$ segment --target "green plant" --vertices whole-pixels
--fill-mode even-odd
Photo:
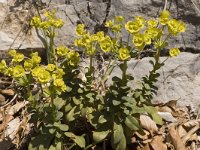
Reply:
[[[37,53],[33,53],[30,58],[24,60],[24,55],[12,49],[9,53],[12,58],[11,64],[7,65],[4,59],[0,64],[0,72],[6,75],[14,78],[16,87],[23,87],[27,92],[27,94],[20,94],[23,98],[29,100],[28,112],[32,115],[30,121],[37,130],[36,136],[32,138],[29,147],[31,149],[61,149],[64,147],[71,149],[77,147],[84,149],[88,149],[98,143],[109,141],[114,149],[121,150],[125,150],[135,132],[143,133],[139,118],[141,114],[149,114],[157,124],[162,124],[162,120],[157,113],[157,110],[152,106],[151,101],[154,95],[157,91],[155,84],[159,75],[158,70],[165,64],[159,60],[162,49],[168,45],[167,42],[170,37],[185,31],[185,26],[183,22],[174,19],[170,19],[170,13],[167,11],[162,11],[158,20],[154,19],[147,20],[137,15],[133,21],[128,21],[124,26],[124,18],[121,16],[116,16],[116,18],[105,23],[105,26],[111,30],[111,36],[107,35],[102,31],[92,34],[87,31],[84,24],[77,25],[76,29],[76,33],[78,37],[74,42],[75,47],[82,50],[89,59],[89,63],[86,67],[81,65],[79,53],[69,48],[62,46],[54,48],[55,28],[61,27],[64,23],[59,19],[55,19],[55,12],[52,13],[48,12],[44,14],[48,19],[42,20],[41,17],[33,17],[32,25],[40,29],[48,39],[46,39],[46,44],[48,60],[48,65],[41,65],[41,59]],[[128,68],[127,62],[132,58],[136,58],[142,53],[148,51],[147,47],[152,47],[151,51],[154,55],[154,60],[150,61],[153,67],[147,76],[142,78],[142,87],[133,89],[127,84],[135,78],[126,73]],[[121,77],[114,76],[110,85],[106,84],[113,70],[117,65],[122,71]],[[103,67],[100,71],[97,68],[97,56],[108,57],[108,61],[104,62]],[[122,39],[121,32],[123,25],[128,32],[128,39]],[[179,49],[173,47],[170,51],[170,56],[175,56],[180,53]]]

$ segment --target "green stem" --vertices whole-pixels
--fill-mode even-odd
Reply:
[[[125,59],[123,64],[122,71],[122,81],[123,85],[125,85],[127,81],[127,75],[126,77],[127,67],[127,61]]]
[[[130,37],[130,33],[128,33],[127,44],[128,47],[129,45]]]

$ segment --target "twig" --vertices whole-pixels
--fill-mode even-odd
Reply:
[[[191,137],[199,128],[199,124],[197,125],[190,130],[182,139],[183,143],[186,143]]]
[[[13,102],[16,98],[18,95],[16,93],[13,98],[7,103],[3,106],[0,108],[3,108],[7,106]]]

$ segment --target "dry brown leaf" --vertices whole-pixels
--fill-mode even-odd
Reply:
[[[148,143],[146,144],[145,145],[143,148],[137,148],[137,150],[151,150],[149,144]]]
[[[164,106],[167,106],[174,110],[175,110],[175,109],[177,105],[177,100],[172,100],[164,104]]]
[[[176,150],[186,150],[185,144],[180,137],[179,133],[178,132],[175,128],[175,125],[170,125],[169,128],[169,135],[174,146]]]
[[[11,121],[14,117],[11,115],[7,115],[4,117],[3,115],[3,122],[4,123],[0,124],[0,131],[1,133],[4,129],[5,131],[6,126],[7,128],[7,123]]]
[[[5,103],[6,105],[6,99],[1,93],[0,96],[0,106],[4,105]]]
[[[156,150],[167,150],[167,145],[164,143],[162,142],[164,141],[162,136],[155,136],[150,144],[153,149]]]
[[[143,130],[145,134],[143,135],[141,135],[141,134],[137,132],[134,134],[138,135],[136,136],[143,140],[145,140],[149,138],[150,133],[148,132],[149,131]]]
[[[181,138],[187,134],[187,131],[182,127],[184,126],[180,125],[177,130],[179,134],[179,135]]]
[[[197,125],[199,125],[200,121],[200,119],[196,120],[191,120],[183,124],[183,126],[187,128],[191,128]]]
[[[152,133],[158,133],[158,128],[156,124],[149,116],[145,115],[140,115],[140,118],[141,126],[145,129],[151,132]]]
[[[150,147],[148,143],[147,143],[143,149],[141,150],[150,150]]]
[[[0,93],[5,95],[12,96],[16,93],[11,89],[3,89],[5,90],[0,90]]]
[[[6,127],[5,133],[6,137],[9,137],[12,141],[14,139],[20,126],[20,121],[19,117],[18,117],[14,119],[7,124],[7,129]]]
[[[18,102],[14,105],[8,110],[8,114],[13,115],[19,111],[21,109],[28,103],[24,101],[22,102]]]
[[[158,111],[163,112],[167,112],[172,113],[173,110],[168,106],[160,106],[162,107],[157,107]]]

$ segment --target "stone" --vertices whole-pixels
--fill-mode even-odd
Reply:
[[[198,109],[198,108],[200,104],[199,97],[200,99],[200,54],[193,54],[184,52],[179,55],[179,56],[167,59],[164,66],[159,70],[160,76],[156,85],[159,89],[157,94],[153,99],[153,103],[166,103],[172,100],[177,100],[177,105],[180,106],[186,106],[190,105],[195,108]],[[127,72],[135,78],[133,82],[129,83],[129,87],[135,88],[140,87],[141,83],[141,78],[148,74],[148,73],[152,68],[151,64],[148,62],[153,59],[149,57],[144,58],[139,60],[136,60],[132,59],[132,60],[128,62],[128,68]],[[121,75],[121,70],[117,67],[116,67],[111,75],[111,77],[116,76],[120,77]],[[163,61],[168,57],[161,57],[161,61]],[[109,84],[111,83],[111,80],[108,80]]]

